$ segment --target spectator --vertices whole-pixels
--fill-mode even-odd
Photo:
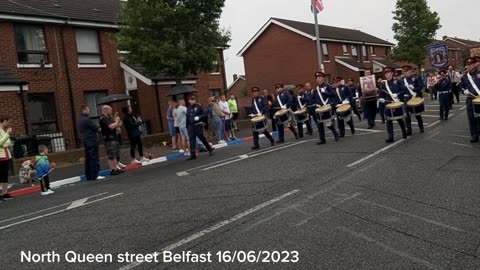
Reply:
[[[182,147],[185,152],[185,156],[189,156],[190,155],[189,150],[189,139],[188,130],[186,126],[187,114],[187,109],[185,105],[185,101],[184,99],[180,99],[178,103],[179,105],[177,109],[178,124],[179,126],[180,134],[182,139],[181,144]]]
[[[437,99],[437,91],[435,87],[435,86],[437,83],[437,76],[433,73],[428,73],[427,76],[427,87],[429,91],[431,99],[432,100]]]
[[[49,195],[54,193],[50,188],[49,174],[53,169],[48,157],[48,149],[49,148],[44,145],[40,145],[38,148],[39,152],[39,155],[35,156],[35,165],[37,173],[38,174],[41,186],[41,195]]]
[[[225,95],[222,95],[219,102],[219,105],[221,109],[225,116],[224,115],[223,127],[222,131],[224,132],[224,136],[223,139],[234,140],[236,140],[234,132],[234,130],[232,122],[232,114],[231,112]]]
[[[213,125],[215,132],[215,136],[218,144],[219,143],[226,143],[223,139],[224,137],[222,129],[223,129],[223,125],[222,120],[225,115],[222,111],[218,103],[219,101],[218,97],[210,97],[209,100],[212,110],[212,119]]]
[[[6,116],[0,116],[0,184],[2,189],[2,193],[0,195],[0,202],[13,198],[8,192],[8,173],[10,165],[11,157],[9,149],[12,143],[11,142],[10,137],[13,131],[10,126],[10,117]]]
[[[142,133],[141,129],[142,121],[140,117],[135,117],[133,113],[130,105],[123,108],[122,109],[124,116],[123,122],[130,142],[130,155],[132,160],[131,163],[134,164],[140,164],[149,160],[144,157],[143,146],[141,137]],[[137,149],[140,156],[140,158],[138,161],[135,157]]]
[[[122,169],[118,165],[118,156],[120,156],[120,145],[118,139],[118,134],[116,130],[120,124],[120,119],[117,112],[113,117],[112,113],[112,109],[109,105],[102,106],[102,115],[100,121],[100,125],[103,139],[107,155],[109,167],[111,171],[111,175],[117,175],[123,173]]]
[[[28,184],[33,186],[33,184],[32,183],[38,180],[38,175],[35,169],[34,161],[32,160],[27,160],[22,163],[22,164],[19,171],[19,179],[21,184]]]
[[[85,152],[85,174],[87,181],[93,181],[106,178],[98,175],[100,169],[99,152],[99,143],[98,136],[99,126],[94,123],[90,118],[90,109],[87,105],[82,105],[81,109],[81,113],[79,121],[79,128],[80,136],[84,146]]]
[[[228,102],[229,108],[232,114],[232,119],[231,117],[233,127],[235,131],[239,131],[238,127],[237,122],[239,116],[238,107],[238,103],[234,95],[232,95],[234,94],[230,95],[230,98]]]
[[[267,88],[266,90],[265,88],[262,92],[261,96],[262,96],[266,98],[269,96]]]
[[[176,102],[173,110],[174,126],[177,139],[176,142],[177,147],[179,151],[180,152],[184,152],[183,148],[182,147],[182,136],[180,132],[178,120],[178,116],[177,112],[178,108],[178,103]]]
[[[177,144],[177,135],[176,130],[174,124],[174,117],[173,113],[176,105],[174,101],[173,102],[172,100],[168,102],[169,106],[167,110],[167,119],[169,132],[172,139],[172,150],[176,151],[177,149],[178,151]]]

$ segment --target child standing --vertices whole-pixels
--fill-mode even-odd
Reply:
[[[41,195],[47,195],[55,193],[50,189],[49,175],[48,175],[53,169],[50,164],[47,154],[48,154],[48,148],[44,145],[40,145],[39,148],[39,155],[36,156],[35,159],[37,173],[41,184]]]

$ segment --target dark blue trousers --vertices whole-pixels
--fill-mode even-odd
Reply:
[[[448,119],[449,112],[450,106],[450,94],[448,93],[444,93],[446,94],[440,94],[438,100],[439,98],[440,110],[440,118],[445,120]]]
[[[94,180],[98,177],[98,173],[100,169],[99,156],[99,145],[97,141],[86,141],[88,142],[84,142],[85,154],[85,175],[87,180]]]
[[[474,113],[473,103],[473,99],[469,97],[466,101],[468,121],[469,123],[469,127],[471,136],[474,140],[480,136],[480,118],[475,118]]]

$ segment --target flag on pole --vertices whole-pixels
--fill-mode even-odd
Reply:
[[[324,8],[323,1],[321,0],[312,0],[311,3],[311,11],[317,13],[321,12],[321,10],[322,12]]]

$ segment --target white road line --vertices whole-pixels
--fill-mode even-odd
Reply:
[[[224,220],[212,226],[192,235],[177,242],[167,246],[161,249],[161,251],[170,251],[195,240],[201,237],[217,230],[223,227],[239,220],[249,215],[269,206],[290,196],[300,191],[298,190],[293,190],[289,192],[274,198],[268,201],[247,210],[241,213],[236,215],[230,219]],[[144,262],[133,262],[118,269],[121,270],[127,270],[132,269],[142,264]]]
[[[439,115],[432,115],[422,114],[422,117],[435,118],[439,118]],[[451,117],[454,115],[452,114],[451,114],[447,117]]]
[[[68,210],[76,208],[83,206],[88,199],[89,198],[85,198],[83,199],[77,200],[73,202],[72,203],[71,205],[67,207],[67,211]]]
[[[58,214],[69,211],[70,210],[75,208],[67,208],[65,209],[64,209],[53,212],[35,217],[17,222],[0,227],[0,230],[2,230],[21,224],[29,222],[43,218]],[[120,193],[112,195],[102,198],[86,203],[85,203],[81,205],[84,206],[97,202],[112,198],[123,194],[124,193]]]
[[[384,132],[382,131],[371,129],[365,129],[359,128],[355,128],[355,130],[359,131],[363,131],[373,133],[375,133]]]
[[[4,220],[0,221],[0,223],[4,223],[9,221],[32,215],[50,210],[64,206],[71,204],[71,202],[67,203],[66,203],[56,206],[55,206],[41,210],[18,216]],[[107,192],[103,192],[105,193],[102,193],[88,197],[85,198],[87,199],[100,196],[107,194]]]
[[[201,171],[206,171],[212,169],[213,169],[227,165],[233,163],[244,160],[245,159],[257,156],[266,154],[272,152],[280,150],[294,146],[305,142],[307,141],[302,141],[300,142],[299,142],[284,146],[275,148],[270,150],[264,151],[264,152],[247,155],[244,155],[238,156],[238,159],[225,162],[223,162],[223,163],[211,166],[201,169]]]
[[[451,144],[453,145],[460,146],[470,148],[474,148],[473,146],[465,144],[458,143],[445,141],[439,140],[431,140],[439,143]]]
[[[365,235],[351,230],[345,227],[341,226],[340,226],[336,228],[350,234],[355,237],[362,239],[366,241],[382,248],[385,250],[416,263],[423,265],[428,268],[437,270],[442,268],[422,259],[418,258],[407,253],[396,249],[376,240],[369,237]]]
[[[440,123],[441,121],[442,120],[437,120],[437,121],[431,124],[426,126],[428,128],[432,127]]]
[[[183,172],[177,172],[177,176],[187,176],[190,174],[186,171],[181,171]]]
[[[400,140],[377,151],[363,158],[348,165],[346,166],[350,168],[355,166],[369,159],[378,155],[395,146],[405,141],[404,139]]]

